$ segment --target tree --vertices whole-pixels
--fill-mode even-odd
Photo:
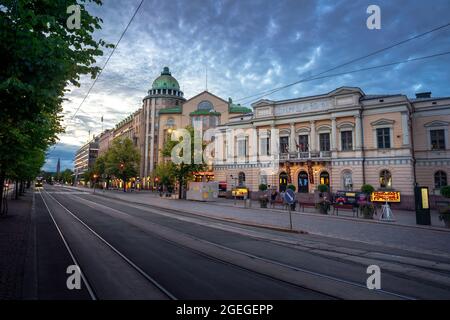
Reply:
[[[140,158],[140,154],[137,148],[133,144],[133,142],[128,138],[123,139],[117,139],[113,141],[112,145],[108,151],[106,156],[105,171],[109,174],[121,179],[123,182],[123,189],[126,193],[126,184],[129,178],[137,176]]]
[[[3,185],[6,177],[17,179],[35,172],[34,165],[41,162],[42,155],[48,147],[56,142],[57,134],[62,132],[60,112],[67,86],[79,86],[80,75],[90,75],[94,79],[100,70],[99,66],[94,66],[97,57],[103,55],[101,47],[113,47],[102,40],[94,40],[93,35],[94,31],[100,28],[101,19],[90,14],[86,9],[87,3],[103,4],[100,0],[84,0],[79,3],[75,0],[44,1],[40,0],[17,0],[13,1],[2,1],[0,12],[0,60],[2,64],[0,71],[0,207],[2,199]],[[69,16],[67,10],[70,5],[79,5],[80,13],[80,28],[68,28],[66,23]]]
[[[180,200],[184,196],[183,191],[187,186],[187,182],[193,177],[193,173],[203,171],[207,166],[203,160],[201,164],[196,164],[194,160],[194,128],[191,126],[187,126],[185,129],[189,131],[191,143],[191,150],[190,163],[183,163],[173,165],[173,172],[180,186],[179,191],[179,196]],[[180,137],[179,141],[175,141],[169,140],[164,144],[162,151],[162,155],[165,157],[171,157],[172,149],[178,144],[183,141],[181,137]],[[202,141],[202,150],[204,150],[207,145],[206,143]],[[181,152],[180,156],[183,156],[183,152]]]
[[[104,178],[106,179],[106,189],[108,189],[109,185],[109,178],[110,178],[106,171],[106,163],[107,159],[106,158],[107,154],[102,154],[104,155],[100,155],[96,160],[94,164],[94,169],[93,169],[98,178],[97,180]]]
[[[158,178],[159,184],[166,187],[171,187],[174,185],[175,181],[176,174],[175,169],[175,165],[171,162],[167,162],[165,163],[161,163],[156,166],[154,174],[155,178]]]
[[[65,169],[61,174],[61,178],[63,183],[67,183],[72,184],[73,180],[73,171],[69,169]]]

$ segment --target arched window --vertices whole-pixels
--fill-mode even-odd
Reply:
[[[447,182],[447,176],[446,172],[442,171],[437,171],[434,176],[435,186],[436,189],[440,189],[440,188],[448,185]]]
[[[210,111],[214,109],[214,108],[211,102],[206,100],[199,102],[197,109],[198,107],[198,110],[203,110]]]
[[[239,172],[238,177],[238,185],[240,186],[244,186],[245,184],[245,173],[243,172]]]
[[[169,127],[173,127],[175,125],[175,121],[174,118],[170,117],[172,118],[168,118],[166,122],[166,126]]]
[[[330,177],[328,172],[327,171],[323,171],[322,173],[321,171],[320,178],[320,184],[321,184],[325,185],[330,186]]]
[[[301,193],[308,193],[309,191],[309,184],[308,173],[305,171],[301,171],[298,176],[298,192]]]
[[[392,188],[392,176],[390,171],[388,170],[382,170],[380,173],[379,179],[380,183],[380,188]]]
[[[352,172],[349,170],[345,170],[342,175],[344,190],[349,191],[350,191],[353,189]]]

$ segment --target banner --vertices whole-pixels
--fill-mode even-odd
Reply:
[[[376,191],[371,194],[371,201],[374,202],[400,202],[400,192],[393,191],[387,192]]]

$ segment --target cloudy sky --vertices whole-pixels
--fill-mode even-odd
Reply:
[[[446,0],[346,1],[306,0],[146,0],[137,15],[92,91],[75,118],[70,119],[92,83],[91,78],[82,78],[82,86],[71,90],[64,105],[66,133],[60,136],[60,141],[49,153],[44,169],[54,171],[59,156],[63,168],[73,168],[72,162],[76,149],[88,140],[89,134],[99,134],[102,129],[101,116],[104,117],[104,129],[111,127],[140,107],[143,97],[164,66],[169,66],[188,99],[205,89],[205,70],[208,69],[208,90],[225,99],[231,97],[236,100],[314,75],[335,66],[449,22],[450,1]],[[412,97],[417,91],[432,91],[434,96],[450,96],[450,55],[442,57],[359,73],[350,74],[302,83],[266,97],[272,99],[283,99],[325,93],[341,86],[358,86],[368,94],[389,93],[402,93]],[[422,38],[334,71],[341,72],[450,51],[450,26]],[[103,29],[96,33],[96,37],[116,43],[141,0],[104,0],[103,7],[91,6],[91,12],[103,19]],[[371,3],[381,7],[381,30],[369,30],[365,24],[369,15],[366,11]],[[104,57],[98,59],[98,65],[103,65],[110,51],[105,51]],[[238,101],[249,105],[261,96]]]

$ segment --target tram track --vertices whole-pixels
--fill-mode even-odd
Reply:
[[[83,221],[62,204],[44,189],[44,194],[45,194],[54,201],[87,230],[124,261],[135,271],[166,296],[169,300],[178,300],[170,291],[165,288],[152,277],[143,270],[114,246],[102,237]],[[86,276],[80,263],[79,262],[62,230],[56,220],[40,190],[38,191],[52,220],[73,262],[79,268],[81,277],[87,289],[92,300],[97,300],[100,298],[95,291],[95,286]]]
[[[349,286],[368,291],[367,287],[361,284],[355,282],[321,273],[296,266],[286,264],[270,259],[259,256],[240,250],[226,246],[197,237],[190,234],[185,235],[194,241],[223,250],[261,262],[270,264],[279,267],[288,269],[293,271],[334,282],[347,286]],[[378,290],[374,295],[378,294],[387,296],[391,298],[398,299],[414,300],[417,298],[385,290]],[[201,255],[211,259],[217,260],[217,257],[212,257],[202,252],[180,244],[163,237],[159,236],[162,240],[170,242],[174,245],[194,251]],[[83,201],[87,201],[91,202],[97,206],[102,206],[119,212],[122,214],[130,215],[123,211],[76,196],[73,196]],[[177,233],[181,231],[165,226],[164,228]],[[172,213],[178,213],[180,212],[170,209],[163,209],[164,211]],[[231,265],[242,269],[242,266],[231,263]],[[161,210],[160,207],[155,206],[154,210]],[[231,262],[220,260],[224,263],[229,264]],[[243,268],[251,272],[255,272],[257,271]],[[267,274],[256,272],[260,274],[267,277]],[[286,281],[271,277],[279,281],[287,282]],[[333,298],[340,298],[337,296],[329,295]],[[311,288],[305,287],[301,287],[305,289],[311,290]],[[151,205],[146,205],[144,206],[148,207]],[[298,286],[298,284],[294,284],[293,285]]]

